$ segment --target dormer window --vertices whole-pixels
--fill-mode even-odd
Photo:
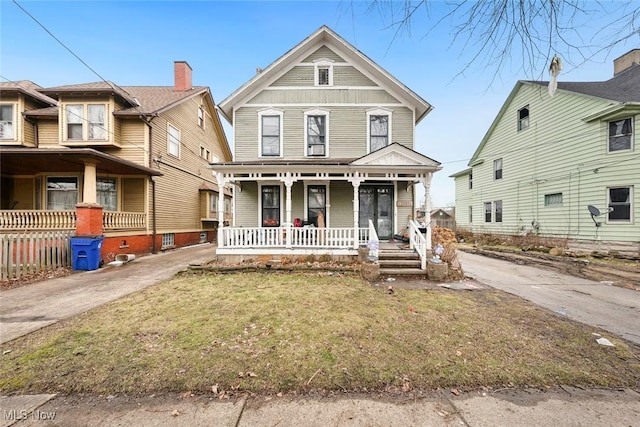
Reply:
[[[333,61],[326,59],[321,59],[314,62],[314,86],[333,86]]]

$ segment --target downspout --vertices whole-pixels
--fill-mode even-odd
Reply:
[[[157,233],[156,210],[156,185],[155,181],[153,177],[149,177],[151,183],[152,195],[152,223],[152,253],[157,255]],[[149,168],[152,168],[153,148],[153,142],[152,135],[153,137],[151,122],[154,118],[158,116],[156,112],[148,118],[141,117],[147,126],[149,130],[149,142],[148,165]]]

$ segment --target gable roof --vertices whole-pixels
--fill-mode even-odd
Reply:
[[[615,106],[609,106],[600,112],[594,114],[584,119],[591,120],[613,112],[617,112],[624,108],[636,110],[640,108],[640,65],[634,65],[606,81],[598,82],[558,82],[557,90],[570,92],[579,96],[588,96],[600,98],[614,102]],[[523,85],[533,85],[548,86],[549,81],[529,81],[519,80],[510,93],[469,161],[467,166],[474,166],[477,162],[480,153],[495,128],[501,119],[512,100]],[[449,176],[454,178],[464,175],[467,170]]]
[[[323,26],[287,52],[231,94],[219,104],[220,110],[229,123],[233,124],[233,109],[251,97],[258,91],[267,86],[288,71],[297,63],[305,59],[311,53],[324,45],[335,51],[358,68],[365,71],[372,79],[415,110],[416,124],[434,108],[430,104],[398,80],[356,48],[338,35],[327,26]]]

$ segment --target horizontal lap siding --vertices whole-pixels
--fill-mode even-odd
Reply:
[[[338,228],[341,227],[353,227],[354,223],[353,212],[353,186],[347,182],[332,182],[330,188],[330,226]]]
[[[24,145],[32,147],[36,145],[36,125],[32,124],[25,120],[21,114],[18,114],[19,121],[22,128],[23,142]],[[30,110],[34,109],[41,108],[41,104],[36,103],[25,97],[25,110]]]
[[[367,129],[366,112],[369,107],[346,107],[330,105],[322,108],[329,110],[329,155],[333,158],[344,158],[359,157],[367,154]],[[236,114],[235,161],[257,160],[259,148],[258,125],[258,108],[243,107]],[[297,108],[291,107],[285,109],[283,119],[284,125],[283,133],[284,157],[288,159],[304,159],[304,134],[305,130],[304,115],[305,108]],[[412,112],[407,108],[402,107],[393,109],[391,142],[396,142],[413,149],[413,141]]]
[[[235,226],[254,227],[258,226],[258,187],[256,182],[242,182],[242,192],[236,192],[234,196],[235,200]]]
[[[58,120],[40,120],[38,123],[38,148],[61,148],[60,144],[58,124]]]
[[[202,224],[200,220],[200,204],[199,189],[203,182],[213,183],[215,181],[208,166],[208,162],[200,156],[200,145],[208,148],[211,152],[215,152],[215,146],[218,142],[212,126],[204,130],[197,124],[199,102],[192,100],[187,101],[163,113],[152,122],[153,158],[160,157],[163,163],[157,166],[164,176],[154,178],[156,185],[156,197],[157,227],[159,232],[173,232],[202,229]],[[167,150],[168,130],[167,123],[180,130],[180,158],[169,155]]]
[[[355,90],[343,88],[321,88],[316,89],[308,88],[293,89],[288,88],[263,91],[250,100],[249,105],[261,105],[264,109],[267,105],[274,106],[292,104],[302,104],[329,105],[348,104],[353,106],[355,104],[363,104],[362,107],[372,108],[381,105],[394,105],[399,104],[398,100],[386,92],[382,89],[377,89]]]
[[[606,208],[607,186],[628,185],[640,182],[640,160],[632,158],[634,153],[607,154],[607,122],[598,120],[586,123],[582,119],[605,107],[610,102],[559,91],[551,99],[546,92],[546,87],[535,85],[523,85],[513,99],[478,157],[484,159],[484,163],[473,167],[474,190],[463,189],[468,183],[467,176],[456,179],[456,202],[461,224],[469,218],[460,210],[473,206],[473,231],[515,234],[535,231],[536,224],[540,233],[561,238],[594,238],[595,227],[586,208],[588,204]],[[605,240],[639,240],[640,228],[631,224],[617,224],[600,227],[599,236]],[[503,223],[496,223],[493,210],[491,223],[484,223],[484,202],[493,202],[497,200],[503,201]],[[517,110],[529,105],[530,124],[528,129],[517,132]],[[544,206],[544,195],[563,193],[562,206]],[[499,158],[503,159],[503,180],[493,180],[493,161]],[[596,174],[592,170],[613,163],[617,165],[602,168]],[[634,206],[638,219],[638,202]],[[638,199],[638,191],[633,195]]]
[[[336,86],[377,86],[373,81],[359,71],[355,67],[345,66],[334,66],[333,69],[333,84]]]
[[[122,198],[122,210],[126,212],[145,212],[145,206],[146,202],[145,193],[145,178],[121,178]]]
[[[135,163],[144,166],[148,166],[147,155],[148,148],[145,141],[145,135],[147,132],[147,126],[141,120],[129,121],[116,120],[117,126],[119,133],[118,143],[121,148],[117,148],[105,149],[104,152]]]
[[[322,46],[313,53],[305,58],[303,62],[312,62],[321,59],[328,59],[337,62],[346,62],[339,55],[332,50],[326,46]]]
[[[294,67],[289,71],[287,72],[281,77],[271,84],[271,86],[314,86],[314,67],[309,65],[307,66],[298,66]]]

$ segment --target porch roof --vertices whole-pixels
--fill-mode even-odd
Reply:
[[[93,160],[97,161],[96,170],[98,174],[140,175],[155,176],[162,176],[161,172],[90,148],[56,149],[28,148],[0,148],[0,170],[7,175],[27,175],[45,172],[84,172],[84,160]]]

